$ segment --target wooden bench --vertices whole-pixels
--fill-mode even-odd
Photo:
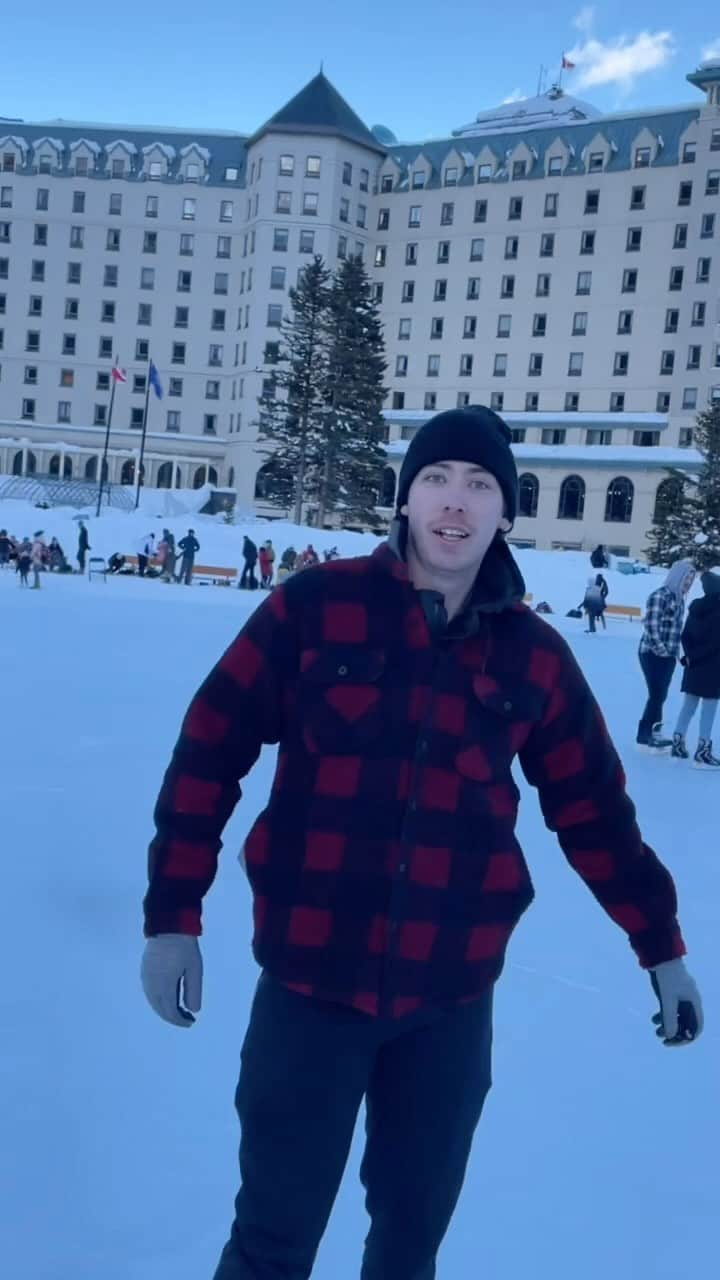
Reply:
[[[213,584],[231,585],[238,576],[238,569],[227,567],[196,564],[193,567],[193,579],[198,579],[202,585],[209,582]],[[125,565],[136,569],[138,565],[138,555],[126,555],[125,560]],[[157,556],[149,557],[149,566],[156,568],[161,568],[161,563]],[[179,572],[182,556],[176,558],[175,571]]]
[[[614,617],[624,618],[628,620],[641,620],[643,613],[642,607],[631,605],[609,604],[605,608],[605,614]]]

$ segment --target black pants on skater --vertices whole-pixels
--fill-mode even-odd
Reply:
[[[245,561],[243,571],[241,575],[240,586],[243,589],[249,589],[253,590],[257,588],[257,581],[255,571],[255,562],[251,562]]]
[[[236,1103],[241,1125],[240,1163],[241,1183],[232,1230],[214,1280],[308,1280],[346,1165],[359,1108],[366,1099],[366,1143],[361,1173],[370,1221],[360,1280],[434,1280],[436,1254],[446,1232],[461,1189],[473,1137],[491,1081],[492,989],[479,999],[447,1011],[431,1010],[395,1021],[373,1018],[347,1007],[314,1000],[290,991],[264,973],[258,984],[242,1055]],[[357,1265],[349,1262],[343,1280],[357,1273]]]
[[[671,657],[665,657],[649,652],[640,652],[639,659],[648,689],[648,699],[638,727],[637,742],[641,744],[647,744],[651,737],[655,725],[662,722],[664,705],[677,661]]]

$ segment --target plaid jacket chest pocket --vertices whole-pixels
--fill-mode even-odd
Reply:
[[[302,656],[298,700],[300,727],[306,748],[313,753],[353,754],[371,744],[380,737],[384,723],[383,686],[382,681],[386,665],[385,656],[382,651],[331,646],[320,651],[305,652]]]
[[[466,741],[456,755],[456,767],[464,777],[482,782],[495,781],[506,777],[515,756],[525,743],[535,724],[543,716],[543,699],[541,695],[524,687],[510,686],[503,687],[483,676],[473,676],[466,726]]]

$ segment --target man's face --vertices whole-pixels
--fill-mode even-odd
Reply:
[[[410,542],[415,555],[426,570],[445,576],[449,573],[468,574],[470,570],[477,571],[499,528],[508,529],[510,524],[503,519],[504,499],[497,479],[481,467],[463,462],[442,461],[423,468],[414,479],[409,491],[407,503],[400,510],[408,518]]]
[[[688,571],[688,573],[683,583],[682,590],[685,595],[690,591],[695,579],[695,570],[693,569]]]

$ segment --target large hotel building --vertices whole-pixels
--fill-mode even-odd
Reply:
[[[236,489],[239,510],[276,514],[263,497],[263,456],[257,452],[257,400],[296,276],[315,253],[332,266],[345,255],[361,253],[371,274],[386,328],[388,462],[379,511],[388,516],[405,443],[433,411],[468,403],[492,404],[511,426],[521,480],[520,513],[512,537],[528,546],[586,547],[599,542],[633,555],[641,553],[667,467],[696,468],[692,437],[695,414],[720,396],[720,68],[720,62],[704,64],[688,76],[695,100],[687,105],[608,115],[558,89],[485,112],[444,139],[400,144],[385,126],[366,127],[321,73],[254,134],[0,118],[0,478],[51,476],[74,482],[98,479],[114,360],[127,371],[127,382],[117,387],[109,459],[111,484],[130,484],[135,479],[150,358],[158,369],[165,397],[150,397],[144,483],[164,487],[215,485]]]

